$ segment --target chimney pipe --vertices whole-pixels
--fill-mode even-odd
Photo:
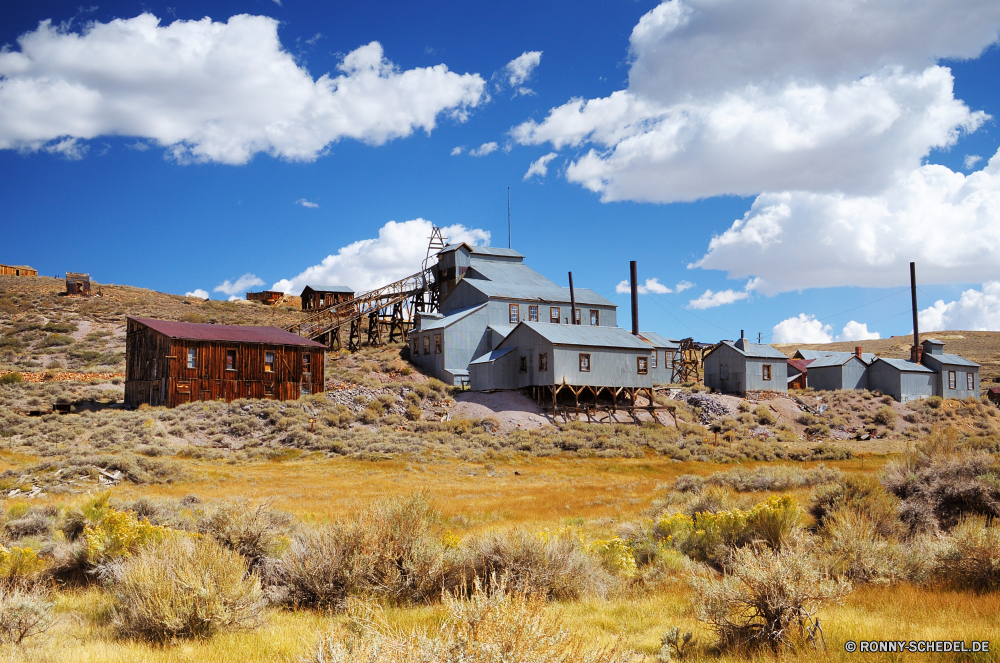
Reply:
[[[855,354],[858,359],[862,359],[862,346],[856,346],[855,350]]]
[[[570,324],[577,324],[576,319],[576,313],[575,296],[573,282],[572,272],[569,272],[569,283],[571,302],[570,320]]]
[[[638,294],[637,271],[637,261],[630,261],[631,295],[632,334],[638,336],[639,334],[638,307]]]
[[[920,363],[922,357],[921,356],[919,340],[918,317],[917,295],[915,269],[915,262],[910,262],[911,299],[912,303],[913,331],[913,345],[911,349],[911,362]]]

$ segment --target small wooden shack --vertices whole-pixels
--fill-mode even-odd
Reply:
[[[66,295],[85,295],[89,296],[91,293],[90,275],[86,273],[74,273],[66,272]]]
[[[333,306],[340,303],[354,299],[354,291],[347,286],[331,285],[319,286],[321,285],[306,285],[301,294],[301,300],[302,310],[319,310]]]
[[[0,275],[17,276],[26,276],[37,277],[38,273],[37,270],[25,265],[8,265],[0,264]]]
[[[241,398],[294,400],[306,394],[324,391],[324,370],[325,346],[280,328],[203,324],[127,317],[125,407],[134,408],[142,404],[171,407],[194,401],[223,400],[229,402]]]
[[[275,305],[282,301],[285,293],[278,291],[263,291],[258,293],[250,292],[246,292],[246,301],[258,301],[266,305]]]

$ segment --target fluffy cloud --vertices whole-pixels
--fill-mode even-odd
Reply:
[[[920,167],[876,197],[803,192],[766,193],[758,197],[746,215],[721,235],[711,239],[707,254],[691,266],[726,270],[731,278],[760,277],[759,291],[768,294],[814,287],[849,285],[883,287],[908,283],[908,262],[917,261],[918,277],[924,282],[978,282],[1000,278],[1000,181],[1000,151],[982,170],[966,175],[936,164]]]
[[[852,320],[844,326],[841,334],[837,336],[837,341],[852,341],[875,340],[880,338],[879,332],[869,332],[866,323],[860,323]]]
[[[483,144],[478,148],[469,151],[469,155],[476,157],[488,155],[498,149],[498,144],[495,142],[489,142]]]
[[[529,79],[534,69],[539,65],[542,53],[541,51],[524,52],[524,53],[507,64],[504,68],[504,73],[507,78],[506,82],[511,87],[515,89],[515,95],[535,94],[532,90],[521,85]]]
[[[991,281],[984,284],[981,290],[970,289],[963,292],[959,300],[946,303],[940,299],[931,307],[918,312],[918,320],[922,331],[936,331],[954,329],[973,331],[1000,331],[1000,281]]]
[[[981,160],[981,156],[977,155],[966,155],[964,159],[964,165],[965,169],[970,170]]]
[[[307,208],[319,208],[319,205],[306,199],[303,198],[296,201],[295,200],[295,204],[300,205]]]
[[[549,162],[558,156],[558,154],[553,152],[543,156],[531,163],[528,170],[522,179],[525,181],[535,176],[542,177],[546,176]]]
[[[461,154],[464,150],[464,146],[456,146],[451,150],[450,155],[453,156],[457,156]]]
[[[675,286],[675,291],[678,293],[682,292],[695,286],[695,284],[689,281],[683,280]]]
[[[342,248],[335,254],[327,256],[321,263],[308,268],[293,278],[280,280],[270,289],[296,295],[308,284],[333,285],[346,285],[358,292],[368,291],[404,278],[419,271],[426,254],[428,238],[432,229],[432,223],[421,218],[402,222],[390,221],[379,230],[378,238],[357,241]],[[442,228],[443,235],[452,243],[464,242],[473,245],[489,244],[490,232],[479,229],[469,229],[461,224]]]
[[[720,291],[714,291],[707,289],[701,296],[689,302],[689,307],[695,309],[703,309],[712,308],[733,303],[742,300],[749,298],[749,292],[745,291],[738,291],[731,289]]]
[[[430,132],[443,112],[461,121],[484,97],[485,81],[477,74],[456,74],[443,65],[401,71],[386,59],[378,41],[360,47],[344,56],[336,76],[325,74],[316,80],[280,45],[276,20],[264,16],[237,15],[222,23],[207,18],[161,25],[158,18],[147,12],[132,19],[89,24],[79,34],[46,21],[18,39],[19,50],[0,51],[0,147],[27,150],[49,149],[50,145],[113,134],[142,137],[165,147],[176,160],[243,164],[260,152],[292,160],[314,160],[334,141],[349,137],[375,145],[422,130]]]
[[[265,285],[263,281],[255,275],[251,273],[246,273],[233,282],[228,279],[213,289],[214,292],[219,292],[230,295],[230,300],[235,299],[240,299],[250,287]]]
[[[797,316],[782,321],[773,327],[772,334],[772,340],[776,343],[794,343],[817,344],[829,343],[833,341],[830,325],[825,325],[814,316],[802,313]]]
[[[667,294],[674,291],[670,288],[658,282],[658,278],[650,278],[645,281],[645,284],[639,284],[637,287],[638,294],[647,294],[651,293],[658,294]],[[624,280],[617,284],[616,291],[619,294],[627,294],[631,292],[630,281]]]
[[[209,299],[210,295],[206,290],[202,289],[196,289],[192,291],[184,293],[186,297],[194,297],[204,299]]]

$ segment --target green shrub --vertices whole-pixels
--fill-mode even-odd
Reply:
[[[822,532],[824,538],[821,544],[825,564],[833,575],[844,577],[856,583],[869,583],[886,584],[905,577],[906,555],[903,546],[894,538],[887,539],[880,534],[880,522],[868,514],[851,508],[842,508],[827,515]]]
[[[12,373],[7,373],[0,377],[0,385],[9,385],[18,384],[23,382],[23,378],[20,373],[16,372],[10,372]]]
[[[822,486],[814,493],[809,511],[821,529],[834,511],[847,509],[863,514],[874,523],[876,533],[882,537],[890,537],[902,534],[904,528],[898,518],[899,499],[887,491],[876,478],[868,475],[860,475],[848,474],[841,477],[840,481]]]
[[[981,591],[993,591],[1000,587],[1000,529],[995,520],[991,523],[982,515],[969,515],[962,518],[952,531],[950,540],[944,549],[939,553],[937,575],[945,582],[958,588],[969,588]]]
[[[45,338],[39,343],[39,347],[43,348],[56,347],[71,345],[75,340],[71,337],[66,335],[54,333]]]
[[[777,421],[777,417],[768,406],[760,405],[753,411],[757,421],[760,425],[774,425]]]
[[[192,539],[183,535],[173,535],[156,544],[141,549],[133,556],[113,565],[111,571],[114,604],[112,621],[122,635],[162,642],[184,637],[208,637],[221,632],[257,626],[261,623],[265,606],[259,579],[255,573],[250,573],[246,562],[239,554],[224,548],[210,538]]]
[[[879,408],[873,416],[872,421],[877,424],[890,428],[895,428],[897,416],[895,411],[889,406],[886,405]]]
[[[407,407],[406,412],[406,418],[412,421],[419,421],[422,417],[422,410],[417,406],[412,404]]]
[[[209,509],[198,525],[199,532],[210,536],[227,548],[240,554],[246,559],[251,570],[257,570],[263,566],[268,558],[277,558],[286,550],[290,542],[289,536],[294,526],[294,520],[290,514],[273,509],[269,502],[255,504],[247,498],[239,498],[214,508]]]

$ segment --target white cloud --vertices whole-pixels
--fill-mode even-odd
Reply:
[[[196,289],[192,291],[184,293],[186,297],[194,297],[204,299],[209,299],[210,295],[206,290],[202,289]]]
[[[230,296],[230,302],[234,299],[240,299],[247,289],[256,286],[265,285],[263,281],[255,275],[251,273],[246,273],[238,278],[234,283],[228,279],[213,289],[214,292],[221,292]]]
[[[327,256],[321,263],[306,269],[293,278],[280,280],[270,288],[297,296],[306,284],[337,285],[346,285],[358,292],[365,292],[393,282],[418,272],[425,257],[432,226],[430,221],[419,218],[403,222],[390,221],[379,229],[378,238],[357,241],[342,248],[335,254]],[[490,232],[479,229],[469,229],[462,225],[453,225],[442,229],[442,233],[452,243],[464,242],[473,245],[489,244]]]
[[[450,155],[452,156],[456,156],[461,154],[465,148],[463,147],[465,146],[456,146],[451,150]]]
[[[296,201],[295,200],[295,204],[300,205],[307,208],[319,208],[319,205],[306,199],[303,198]]]
[[[776,343],[795,343],[816,344],[829,343],[833,341],[830,325],[825,325],[814,316],[802,313],[795,317],[786,319],[774,326],[772,332],[772,340]]]
[[[707,253],[691,266],[725,270],[731,278],[760,277],[759,289],[764,295],[813,287],[844,286],[886,287],[908,283],[908,262],[916,261],[918,277],[924,283],[967,283],[1000,278],[1000,179],[1000,152],[981,170],[965,175],[936,164],[920,167],[876,197],[802,192],[760,194],[742,220],[737,220],[727,231],[711,240]]]
[[[531,90],[520,86],[529,79],[534,69],[539,65],[542,53],[541,51],[527,51],[510,62],[504,67],[504,71],[507,76],[507,83],[513,88],[518,88],[517,94],[532,94]]]
[[[644,284],[639,284],[637,288],[637,293],[643,295],[651,293],[658,294],[667,294],[673,292],[670,288],[660,283],[657,278],[651,278],[646,280]],[[631,292],[630,281],[624,280],[617,284],[616,291],[619,294],[627,294]]]
[[[982,157],[978,155],[966,155],[964,159],[964,165],[965,169],[969,170],[973,168],[980,160],[981,162]]]
[[[683,280],[675,286],[675,291],[678,293],[682,292],[695,286],[695,284],[689,281]]]
[[[495,142],[489,142],[483,144],[478,148],[469,151],[469,155],[476,157],[488,155],[498,149],[498,144]]]
[[[740,300],[746,299],[750,296],[748,292],[729,289],[717,292],[707,289],[701,296],[689,302],[689,307],[696,309],[704,309],[716,307],[733,303]]]
[[[485,81],[477,74],[456,74],[443,65],[401,71],[384,57],[382,46],[374,41],[343,56],[337,76],[325,74],[316,80],[280,45],[277,20],[262,16],[237,15],[222,23],[207,18],[161,25],[158,18],[146,12],[132,19],[90,23],[79,33],[46,21],[18,39],[19,50],[0,51],[0,147],[31,151],[64,141],[116,134],[144,138],[167,148],[170,155],[183,162],[202,160],[241,165],[260,152],[287,159],[310,161],[320,156],[331,143],[346,137],[378,145],[421,129],[430,132],[443,112],[462,122],[484,97]]]
[[[984,284],[980,290],[970,289],[963,292],[959,300],[946,303],[940,299],[931,307],[918,312],[918,320],[922,331],[938,331],[952,329],[958,329],[970,331],[1000,331],[1000,281],[991,281]]]
[[[522,180],[527,180],[534,176],[545,177],[547,173],[549,162],[558,156],[558,153],[552,152],[541,157],[529,165],[529,168]]]
[[[852,341],[875,340],[880,338],[879,332],[869,332],[866,323],[860,323],[852,320],[844,326],[841,334],[837,337],[836,341]]]

